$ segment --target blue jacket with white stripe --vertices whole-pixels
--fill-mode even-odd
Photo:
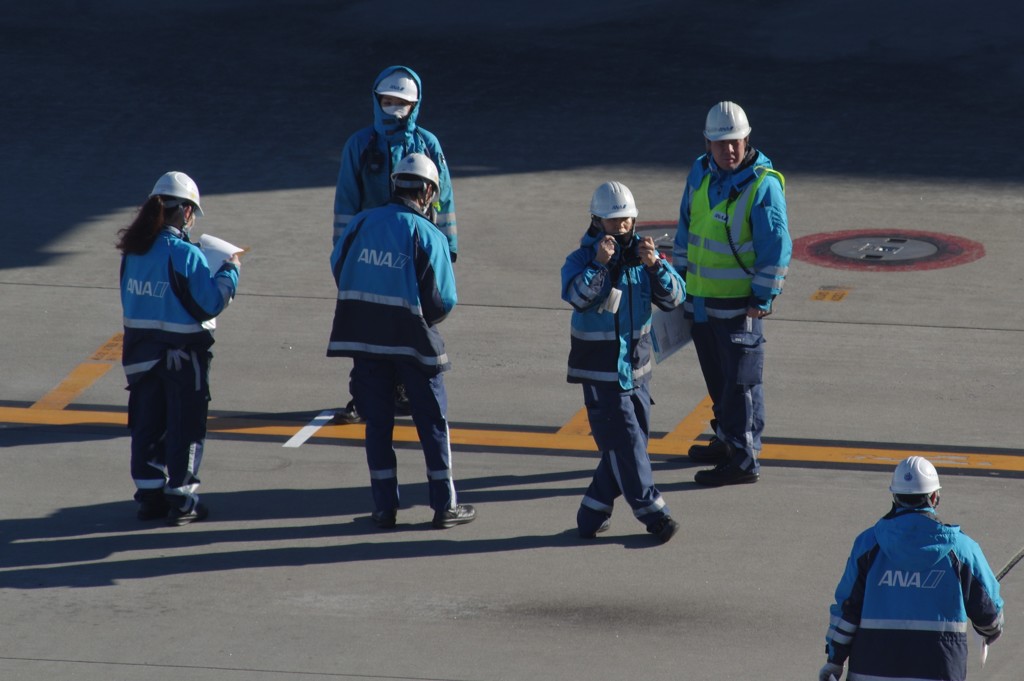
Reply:
[[[189,242],[177,228],[166,226],[145,254],[128,254],[121,257],[120,282],[124,332],[122,348],[122,362],[130,387],[164,358],[168,349],[207,351],[214,342],[210,321],[222,312],[235,295],[238,281],[238,268],[227,261],[212,275],[206,257],[199,247]]]
[[[681,304],[685,298],[685,284],[674,268],[662,258],[654,267],[646,268],[637,258],[624,263],[623,249],[618,249],[606,266],[596,262],[597,245],[605,235],[599,228],[592,226],[582,239],[580,248],[568,256],[561,270],[562,298],[574,308],[571,320],[571,342],[567,380],[571,383],[596,383],[616,386],[625,392],[648,382],[653,368],[651,332],[652,304],[667,312]],[[613,287],[622,293],[617,312],[601,311]],[[635,233],[625,253],[634,252],[639,239]]]
[[[928,679],[960,681],[966,678],[969,624],[986,638],[1002,631],[1003,606],[998,583],[978,544],[956,526],[940,523],[932,508],[909,509],[895,508],[857,538],[836,592],[826,639],[826,651],[829,661],[839,664],[849,658],[849,679]]]
[[[337,242],[331,256],[332,271],[338,287],[338,296],[327,356],[369,357],[416,363],[427,375],[435,375],[451,368],[443,339],[436,327],[457,304],[457,294],[447,241],[432,223],[400,197],[383,206],[356,214]]]

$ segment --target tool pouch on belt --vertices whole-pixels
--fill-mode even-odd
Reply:
[[[734,332],[729,336],[733,347],[733,352],[739,353],[736,381],[738,385],[758,385],[762,383],[764,359],[764,338],[760,330],[760,320],[756,320],[756,327],[749,331]]]

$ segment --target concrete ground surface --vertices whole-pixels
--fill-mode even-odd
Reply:
[[[1012,140],[1024,99],[1024,50],[1016,36],[1020,8],[998,1],[983,15],[931,3],[718,2],[401,2],[68,0],[9,4],[0,18],[0,70],[8,87],[0,118],[6,239],[0,258],[0,680],[172,680],[399,679],[412,680],[816,678],[830,603],[854,536],[888,510],[890,469],[903,454],[926,453],[939,467],[944,493],[940,516],[977,538],[996,571],[1022,551],[1024,307],[1016,302],[1023,281],[1024,163]],[[688,165],[702,150],[700,131],[707,108],[723,98],[740,102],[751,117],[753,140],[785,175],[793,238],[862,229],[914,230],[971,239],[985,255],[958,267],[879,272],[794,261],[768,333],[766,455],[759,484],[715,490],[698,488],[683,453],[691,440],[655,457],[655,478],[682,530],[668,545],[657,546],[621,503],[608,533],[589,543],[575,537],[575,511],[597,461],[593,448],[559,437],[583,405],[578,388],[564,383],[570,309],[559,298],[559,268],[586,226],[589,195],[605,179],[630,185],[645,222],[674,222]],[[454,367],[447,377],[459,501],[478,505],[478,521],[446,531],[430,530],[422,456],[408,441],[399,450],[403,505],[395,532],[375,531],[359,428],[328,427],[298,446],[284,446],[306,423],[346,402],[349,361],[324,358],[335,297],[327,258],[337,157],[348,134],[370,122],[369,89],[377,72],[391,64],[412,65],[425,80],[421,125],[439,135],[452,168],[460,231],[459,306],[442,327]],[[181,529],[137,522],[128,472],[123,373],[103,350],[121,330],[115,240],[161,172],[182,169],[198,180],[206,216],[195,228],[253,248],[243,261],[239,296],[218,322],[211,429],[201,476],[210,519]],[[706,393],[691,348],[656,367],[654,437],[663,438],[698,411]],[[973,656],[969,678],[1018,680],[1024,667],[1024,566],[1003,578],[1007,628],[982,670]],[[839,289],[842,300],[821,300],[820,291]]]

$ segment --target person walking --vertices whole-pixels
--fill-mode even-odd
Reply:
[[[792,251],[782,175],[773,169],[770,158],[750,145],[751,129],[743,108],[727,100],[712,107],[705,121],[706,153],[697,158],[690,171],[681,201],[679,222],[673,248],[673,264],[685,278],[688,294],[683,313],[693,320],[692,339],[712,404],[714,436],[708,445],[693,445],[688,452],[691,461],[716,464],[714,468],[697,472],[695,482],[708,486],[754,483],[759,479],[761,441],[765,416],[763,388],[764,342],[763,321],[772,312],[774,298],[781,293]]]
[[[225,309],[235,296],[241,263],[236,253],[212,273],[203,251],[188,239],[196,218],[203,215],[197,184],[186,173],[171,171],[160,177],[132,223],[120,231],[117,247],[121,251],[120,286],[124,328],[122,361],[128,384],[128,425],[131,436],[131,474],[136,487],[135,500],[139,502],[138,519],[147,520],[166,518],[169,524],[179,526],[207,518],[208,508],[199,501],[197,476],[203,456],[209,398],[209,373],[214,340],[211,321]]]
[[[394,385],[399,382],[406,386],[412,418],[419,436],[427,468],[430,506],[434,512],[432,523],[438,530],[473,521],[477,514],[474,506],[458,503],[453,479],[445,386],[442,373],[451,367],[442,337],[437,328],[458,302],[447,240],[427,217],[440,189],[438,170],[427,156],[414,152],[395,164],[393,199],[383,206],[358,213],[342,232],[331,255],[332,271],[339,290],[327,357],[353,357],[351,388],[356,407],[365,421],[365,444],[374,508],[372,519],[382,530],[395,528],[400,504],[396,456],[393,446],[394,410]]]
[[[436,136],[418,124],[423,88],[419,75],[411,68],[404,66],[392,66],[383,70],[375,79],[372,90],[373,124],[356,132],[348,138],[342,151],[334,201],[333,244],[337,241],[355,215],[361,211],[381,206],[389,201],[391,194],[390,177],[397,163],[411,153],[425,154],[438,170],[439,190],[426,215],[446,237],[452,262],[457,260],[458,242],[455,206],[449,170],[440,142]],[[356,423],[362,420],[353,400],[337,412],[336,418],[345,423]],[[404,387],[400,383],[395,390],[395,406],[399,413],[407,414],[409,407]]]
[[[955,525],[942,523],[936,514],[941,488],[936,468],[924,457],[911,456],[898,463],[891,478],[892,510],[856,538],[830,610],[830,622],[826,637],[826,662],[819,672],[819,681],[840,680],[847,662],[849,681],[914,680],[960,681],[967,678],[968,624],[991,645],[1003,631],[1003,605],[998,582],[978,544]]]
[[[647,446],[649,437],[651,401],[649,383],[653,366],[651,333],[652,305],[668,311],[683,303],[686,285],[672,266],[660,257],[652,238],[638,236],[635,230],[638,211],[632,192],[620,182],[606,182],[597,188],[590,203],[591,223],[578,249],[569,254],[561,270],[562,298],[573,306],[567,381],[582,385],[584,401],[594,440],[602,456],[576,516],[579,536],[590,539],[609,528],[614,500],[622,494],[637,519],[664,544],[680,529],[654,482]]]

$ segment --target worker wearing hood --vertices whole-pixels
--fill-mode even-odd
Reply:
[[[413,153],[423,153],[436,165],[440,180],[440,189],[431,218],[448,240],[452,261],[457,259],[458,243],[455,210],[450,174],[440,143],[435,135],[417,124],[423,93],[421,78],[408,66],[392,66],[383,70],[374,81],[371,98],[374,114],[373,125],[359,130],[348,139],[342,152],[335,196],[333,238],[334,244],[354,216],[361,211],[380,206],[388,202],[392,192],[390,177],[399,161]]]

